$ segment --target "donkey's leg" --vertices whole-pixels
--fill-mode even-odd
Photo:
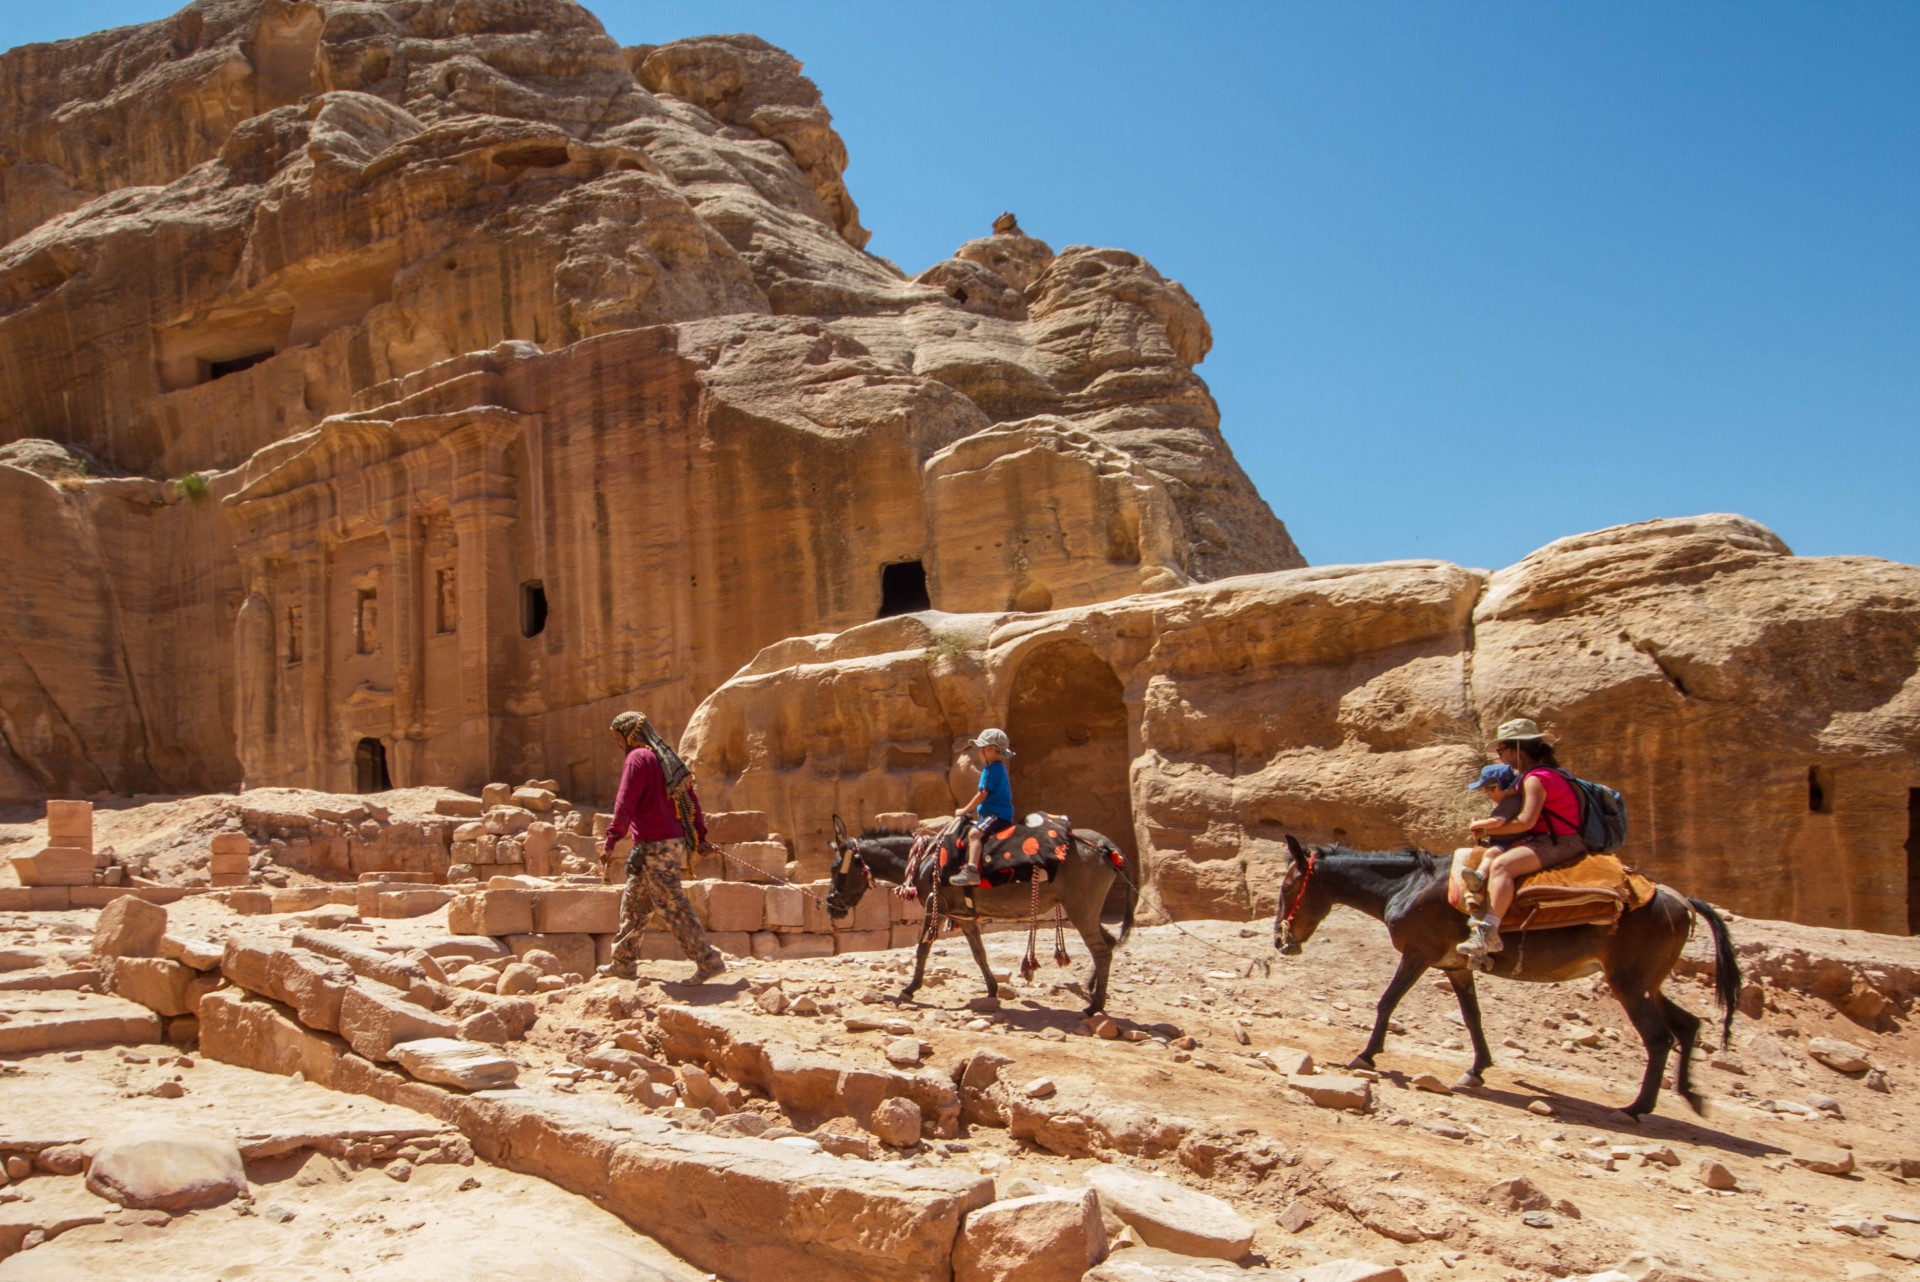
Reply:
[[[1658,1001],[1649,993],[1625,991],[1615,988],[1615,994],[1646,1047],[1647,1062],[1639,1092],[1633,1101],[1621,1110],[1628,1116],[1635,1119],[1654,1109],[1666,1064],[1674,1039]]]
[[[1655,999],[1659,1006],[1665,1024],[1677,1043],[1678,1061],[1676,1067],[1675,1087],[1696,1113],[1704,1112],[1702,1098],[1693,1088],[1691,1082],[1691,1060],[1701,1025],[1699,1018],[1661,993],[1655,993]]]
[[[996,978],[990,966],[977,920],[970,920],[961,922],[962,931],[965,935],[974,958],[982,974],[988,997],[997,997],[998,987]]]
[[[1088,1004],[1082,1014],[1090,1016],[1105,1009],[1111,965],[1116,941],[1100,922],[1100,907],[1104,901],[1106,886],[1101,886],[1099,894],[1082,893],[1070,904],[1057,900],[1068,912],[1069,917],[1092,956],[1093,962]]]
[[[913,973],[907,985],[899,995],[898,1001],[910,1001],[922,985],[929,952],[936,938],[941,905],[937,888],[922,896],[926,904],[926,912],[916,950]]]
[[[1470,1067],[1455,1084],[1457,1089],[1476,1088],[1483,1085],[1483,1073],[1494,1062],[1484,1034],[1473,973],[1465,967],[1449,967],[1445,973],[1456,997],[1474,1052],[1474,1059]]]
[[[1349,1067],[1373,1069],[1375,1058],[1384,1047],[1390,1019],[1399,1002],[1417,980],[1429,967],[1426,960],[1402,954],[1395,972],[1377,1003],[1376,1018],[1370,1037],[1363,1051],[1349,1063]]]

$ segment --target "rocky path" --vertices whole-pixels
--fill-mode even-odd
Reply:
[[[1920,1129],[1912,1102],[1920,1045],[1908,1028],[1920,944],[1743,920],[1733,924],[1753,984],[1731,1050],[1703,1049],[1696,1080],[1711,1101],[1703,1118],[1669,1093],[1655,1115],[1633,1125],[1614,1111],[1636,1085],[1643,1054],[1615,1004],[1595,983],[1481,986],[1487,1030],[1499,1060],[1481,1091],[1447,1093],[1468,1055],[1449,991],[1424,981],[1405,1000],[1376,1078],[1356,1078],[1339,1068],[1362,1043],[1393,956],[1375,923],[1341,912],[1293,960],[1273,956],[1266,926],[1208,922],[1141,929],[1117,961],[1109,1024],[1079,1018],[1082,960],[1018,981],[1019,935],[993,936],[988,951],[1012,989],[989,1003],[962,940],[940,942],[920,1005],[894,1004],[909,959],[903,952],[743,964],[700,990],[678,984],[685,962],[646,963],[640,985],[602,979],[537,995],[538,1022],[507,1050],[526,1066],[506,1099],[574,1128],[584,1155],[602,1118],[666,1119],[679,1133],[776,1153],[840,1153],[838,1170],[991,1179],[998,1199],[1085,1188],[1118,1171],[1157,1176],[1222,1203],[1245,1222],[1250,1278],[1304,1276],[1356,1258],[1409,1278],[1859,1278],[1911,1276],[1920,1249],[1911,1178],[1920,1174]],[[308,1226],[342,1218],[334,1240],[405,1238],[401,1263],[460,1235],[404,1229],[414,1197],[457,1168],[428,1160],[397,1188],[383,1153],[347,1147],[406,1129],[353,1118],[353,1109],[391,1107],[224,1065],[170,1066],[152,1047],[28,1053],[1,1083],[0,1148],[28,1117],[46,1139],[96,1116],[178,1108],[242,1135],[281,1124],[339,1136],[330,1175],[306,1192]],[[138,1246],[159,1276],[249,1218],[216,1208],[154,1226],[113,1221],[74,1226],[0,1265],[0,1279],[63,1257],[43,1253]],[[84,966],[89,913],[0,918],[0,947],[58,977]],[[0,992],[0,1040],[47,1022],[54,1007],[121,1014],[105,996],[39,988]],[[169,929],[205,937],[295,931],[302,921],[233,917],[213,900],[174,905]],[[444,915],[344,925],[366,945],[398,952],[446,942]],[[1713,1014],[1705,976],[1675,980],[1672,995],[1704,1017]],[[1103,1280],[1137,1276],[1149,1257],[1118,1251],[1094,1273]],[[13,1186],[63,1203],[77,1195],[43,1172]],[[648,1240],[618,1227],[644,1268],[669,1268]],[[551,1152],[541,1158],[563,1186],[592,1180]],[[287,1101],[334,1100],[317,1128]],[[458,1141],[449,1123],[422,1116],[423,1135]],[[531,1178],[483,1165],[482,1184]],[[470,1189],[433,1206],[484,1204]]]

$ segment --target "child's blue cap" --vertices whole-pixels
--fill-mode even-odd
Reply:
[[[1469,784],[1469,789],[1473,790],[1495,785],[1503,789],[1511,789],[1514,785],[1516,777],[1512,767],[1502,764],[1493,764],[1483,768],[1475,782]]]

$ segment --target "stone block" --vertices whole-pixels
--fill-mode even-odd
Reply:
[[[356,984],[346,990],[341,999],[339,1032],[353,1049],[366,1058],[383,1062],[393,1062],[395,1045],[420,1038],[458,1039],[461,1035],[455,1022],[411,1003],[394,990],[378,984]]]
[[[1164,1177],[1114,1166],[1095,1166],[1087,1172],[1086,1181],[1099,1198],[1102,1218],[1109,1233],[1117,1233],[1122,1225],[1131,1226],[1146,1245],[1190,1255],[1237,1261],[1251,1249],[1255,1227],[1220,1199],[1191,1190]]]
[[[35,886],[28,888],[29,899],[26,907],[33,911],[64,911],[72,906],[71,890],[85,888],[76,888],[63,885]]]
[[[333,890],[328,887],[290,887],[269,889],[275,914],[309,911],[333,903]]]
[[[1288,1080],[1289,1087],[1308,1098],[1319,1107],[1368,1111],[1372,1104],[1371,1084],[1368,1079],[1340,1074],[1292,1075]]]
[[[477,818],[484,813],[484,806],[481,799],[462,796],[442,796],[435,801],[434,812],[439,815],[456,818]]]
[[[484,935],[482,911],[484,900],[481,893],[454,894],[448,905],[448,932],[454,935]]]
[[[12,856],[11,861],[21,885],[27,887],[62,887],[91,885],[95,871],[95,860],[91,848],[51,845],[29,855]]]
[[[447,1039],[418,1039],[399,1044],[394,1049],[395,1058],[408,1072],[418,1079],[467,1091],[514,1086],[520,1067],[515,1061],[498,1054],[485,1044]]]
[[[226,892],[223,896],[224,901],[232,912],[244,915],[264,915],[271,914],[273,910],[271,893],[265,890],[235,889]]]
[[[32,907],[30,890],[23,886],[0,886],[0,911],[27,911]]]
[[[213,855],[231,855],[250,856],[252,852],[252,842],[245,832],[224,831],[213,834],[210,840],[210,849]]]
[[[713,932],[751,932],[759,930],[764,923],[765,900],[763,887],[749,883],[721,881],[703,884],[703,924]]]
[[[168,919],[167,910],[130,896],[124,896],[102,909],[96,925],[91,951],[97,957],[160,957]]]
[[[48,800],[46,818],[50,845],[92,849],[94,832],[92,803],[87,801],[65,800]]]
[[[234,889],[246,887],[251,884],[251,874],[245,870],[232,872],[211,872],[209,876],[209,885],[214,888],[223,889]],[[235,907],[235,911],[262,913],[272,911],[270,896],[265,907]]]
[[[206,995],[199,1004],[200,1052],[208,1058],[258,1071],[288,1075],[301,1072],[310,1082],[326,1087],[334,1086],[337,1062],[351,1054],[340,1038],[308,1029],[269,1002],[232,988]]]
[[[890,929],[892,913],[891,901],[894,897],[890,891],[877,886],[870,888],[846,919],[841,922],[842,928],[857,931],[884,931]]]
[[[522,855],[528,875],[543,876],[553,875],[557,871],[559,850],[557,831],[551,823],[541,821],[530,825],[523,839]]]
[[[551,810],[555,799],[554,793],[548,789],[536,787],[522,787],[513,790],[509,797],[513,805],[535,813],[544,813]]]
[[[782,875],[788,856],[786,847],[779,843],[764,841],[760,842],[737,842],[727,846],[722,863],[724,877],[729,880],[770,883]]]
[[[474,897],[480,901],[477,931],[461,933],[475,933],[498,936],[534,933],[534,892],[522,889],[490,889]]]
[[[917,927],[925,920],[925,903],[918,899],[907,899],[888,892],[891,921],[894,926],[907,925]]]
[[[109,972],[112,991],[161,1015],[171,1017],[190,1014],[189,988],[200,972],[172,960],[153,956],[119,957],[112,962]]]
[[[752,933],[741,931],[720,931],[708,930],[707,939],[717,948],[730,957],[752,957]]]
[[[602,886],[535,891],[533,907],[533,931],[523,933],[602,933],[618,931],[622,889]]]
[[[763,923],[768,928],[802,929],[805,919],[805,897],[798,888],[782,886],[767,886],[763,893],[764,910]]]
[[[511,804],[512,787],[504,783],[489,783],[484,787],[482,795],[482,812]]]
[[[338,1031],[341,1005],[345,992],[354,985],[353,971],[345,963],[310,952],[260,940],[230,939],[222,956],[221,973],[236,986],[291,1006],[303,1025],[326,1031]]]
[[[180,1212],[224,1204],[247,1191],[247,1178],[239,1148],[228,1134],[172,1123],[147,1121],[109,1131],[97,1148],[88,1169],[86,1188],[100,1198],[126,1208]]]
[[[834,955],[834,937],[791,932],[776,932],[762,931],[753,933],[751,941],[752,956],[765,959],[816,958]]]
[[[883,931],[843,931],[836,936],[832,935],[814,937],[827,939],[831,943],[837,943],[837,952],[844,953],[874,951],[883,951],[892,947],[891,932]]]
[[[955,1246],[953,1282],[1076,1282],[1105,1255],[1106,1243],[1096,1195],[1090,1188],[1043,1193],[996,1202],[969,1214]]]
[[[225,853],[216,851],[209,856],[208,866],[210,873],[247,873],[251,866],[251,856],[246,852]]]
[[[524,957],[528,952],[539,949],[553,953],[560,961],[561,973],[574,973],[584,976],[591,976],[597,963],[595,936],[587,933],[569,932],[565,933],[533,933],[508,936],[505,941],[516,957]]]
[[[708,839],[716,844],[729,845],[738,842],[761,842],[767,839],[769,832],[769,818],[765,812],[753,811],[706,813]]]
[[[376,897],[376,913],[378,917],[389,919],[410,918],[429,914],[447,905],[454,896],[444,888],[423,889],[391,890],[379,892]]]

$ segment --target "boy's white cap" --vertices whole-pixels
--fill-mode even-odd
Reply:
[[[981,732],[971,743],[970,747],[995,747],[1005,756],[1017,755],[1010,749],[1008,736],[1002,729],[990,728]]]

